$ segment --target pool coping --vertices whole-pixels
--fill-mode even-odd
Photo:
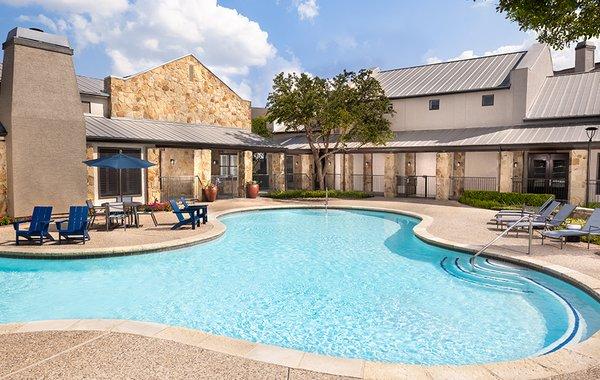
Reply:
[[[288,367],[336,375],[363,378],[395,378],[399,377],[420,378],[441,377],[451,375],[464,378],[505,378],[524,377],[541,378],[562,375],[586,374],[590,371],[600,371],[600,331],[582,342],[564,347],[550,354],[511,361],[474,365],[449,365],[431,366],[381,362],[322,355],[216,335],[198,330],[155,323],[129,320],[90,319],[86,320],[55,320],[5,324],[0,324],[0,334],[46,331],[92,330],[134,334],[173,341],[244,358]],[[91,256],[98,257],[138,254],[149,251],[144,247],[157,246],[151,252],[169,250],[197,244],[218,238],[225,233],[225,225],[217,219],[228,214],[274,209],[325,208],[321,205],[290,204],[286,205],[269,205],[244,207],[216,212],[211,223],[215,227],[202,237],[187,238],[154,244],[143,245],[143,249],[127,251],[122,249],[134,247],[119,247]],[[513,257],[491,248],[484,256],[517,264],[547,273],[581,288],[593,297],[600,300],[600,280],[562,266],[549,264],[533,257]],[[412,229],[416,236],[426,242],[472,254],[478,250],[479,246],[462,244],[436,237],[426,230],[435,220],[429,216],[407,211],[391,209],[383,207],[331,205],[329,209],[350,209],[387,212],[416,218],[421,221]],[[34,258],[68,258],[57,256],[41,256],[37,251]],[[67,257],[72,258],[90,257],[90,252],[85,254]],[[7,257],[19,257],[11,254]]]

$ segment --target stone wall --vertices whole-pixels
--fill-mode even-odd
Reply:
[[[392,198],[397,196],[397,177],[399,160],[396,153],[386,153],[384,161],[384,197],[388,198]]]
[[[189,55],[182,58],[128,78],[106,77],[105,82],[105,90],[111,94],[109,108],[111,117],[122,117],[180,122],[185,123],[196,123],[251,129],[251,111],[250,102],[240,97],[193,56]]]
[[[268,170],[270,185],[271,190],[285,190],[285,157],[284,153],[268,153]]]
[[[363,191],[369,193],[373,191],[373,176],[372,178],[373,172],[373,154],[369,153],[365,153],[363,156]]]
[[[238,191],[237,193],[238,197],[246,197],[246,187],[248,182],[252,181],[253,171],[253,156],[252,151],[243,151],[238,153]]]
[[[500,164],[499,185],[499,192],[511,192],[513,188],[513,181],[514,157],[513,152],[503,151],[499,153]]]
[[[95,185],[94,168],[87,166],[87,177],[86,181],[87,185],[87,199],[94,200],[95,198]],[[93,146],[87,145],[86,148],[86,160],[90,160],[94,159],[94,150]]]
[[[157,164],[147,169],[147,203],[153,203],[156,201],[161,201],[160,174],[161,165],[160,154],[160,148],[149,148],[147,150],[146,159],[151,162]]]
[[[453,177],[451,193],[451,198],[457,199],[461,196],[464,191],[465,164],[465,152],[454,152],[453,167],[453,171],[452,175]]]
[[[6,143],[3,139],[0,142],[0,217],[7,215],[8,211],[8,191],[7,168],[7,160]]]
[[[587,168],[587,150],[572,150],[570,153],[569,178],[569,202],[576,205],[584,205],[585,203]]]
[[[453,153],[449,152],[441,152],[436,154],[436,199],[445,200],[449,199],[451,190],[450,187],[453,165]]]

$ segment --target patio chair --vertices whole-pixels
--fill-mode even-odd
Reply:
[[[22,237],[30,241],[39,241],[40,246],[44,241],[45,239],[54,240],[54,238],[49,234],[48,229],[51,222],[52,206],[35,206],[30,220],[16,221],[12,223],[16,234],[15,241],[18,246],[20,242],[19,238]],[[20,229],[21,224],[29,221],[29,227],[26,231]]]
[[[192,211],[186,211],[180,209],[178,203],[173,199],[169,200],[173,213],[178,217],[178,222],[171,227],[172,231],[173,230],[180,228],[184,225],[191,224],[193,230],[195,228],[197,223],[196,212]],[[189,217],[187,218],[183,215],[188,215]]]
[[[110,202],[105,205],[106,223],[106,231],[108,231],[113,221],[117,221],[117,224],[122,224],[126,230],[127,226],[126,220],[128,216],[125,210],[123,203],[119,202]]]
[[[129,196],[126,195],[122,196],[116,196],[116,202],[120,202],[127,203],[133,202],[133,196]]]
[[[63,238],[66,240],[81,240],[85,244],[86,240],[90,239],[88,228],[89,219],[88,218],[89,210],[87,206],[70,206],[69,215],[68,219],[57,221],[56,225],[59,235],[59,244],[61,244]],[[67,222],[67,226],[63,228],[63,223]]]
[[[558,227],[571,215],[576,208],[576,206],[571,204],[565,204],[550,220],[550,218],[544,221],[532,221],[531,225],[533,229],[550,229]],[[529,221],[523,221],[515,223],[509,225],[509,228],[515,228],[516,233],[518,238],[519,229],[529,228]]]
[[[549,231],[544,231],[541,233],[542,237],[542,245],[544,242],[544,238],[548,238],[558,240],[560,240],[560,248],[562,249],[567,237],[579,237],[588,236],[588,242],[587,247],[589,250],[590,244],[590,237],[600,235],[600,209],[596,208],[592,213],[582,228],[578,230],[566,229],[557,230]]]
[[[544,209],[541,213],[537,214],[532,214],[533,220],[537,222],[545,222],[560,204],[560,202],[556,201],[552,201],[549,206]],[[505,215],[507,216],[502,216],[495,218],[496,226],[513,223],[518,221],[523,215]]]
[[[549,207],[554,199],[553,197],[549,197],[541,206],[534,211],[526,210],[525,211],[525,206],[524,204],[521,210],[511,210],[509,209],[499,210],[495,216],[496,217],[506,216],[513,215],[520,215],[522,216],[526,214],[539,214],[543,212],[547,207]]]
[[[86,204],[89,210],[89,215],[90,219],[89,223],[88,228],[92,227],[94,223],[97,216],[102,216],[106,217],[106,207],[102,206],[95,206],[92,200],[88,199],[87,201],[86,199]]]
[[[206,205],[189,205],[187,202],[186,198],[182,196],[181,198],[180,196],[180,202],[182,203],[184,210],[192,210],[197,212],[198,221],[198,225],[199,224],[201,220],[203,224],[206,224],[208,220],[208,206]]]

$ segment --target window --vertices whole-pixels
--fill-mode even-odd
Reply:
[[[494,95],[492,94],[490,95],[483,95],[482,98],[482,106],[493,106],[494,104]]]
[[[99,180],[99,194],[100,198],[111,197],[115,197],[119,195],[119,169],[98,168]],[[138,196],[142,196],[142,169],[125,169],[121,171],[122,186],[121,190],[123,195]],[[98,148],[98,157],[110,156],[116,154],[121,150],[123,154],[141,159],[141,149],[107,148]]]
[[[237,154],[221,154],[219,162],[220,172],[220,176],[228,176],[237,177]]]
[[[432,99],[430,100],[429,101],[429,110],[439,110],[440,106],[440,100],[438,99]]]
[[[82,101],[82,108],[84,113],[91,113],[91,103],[88,101]]]

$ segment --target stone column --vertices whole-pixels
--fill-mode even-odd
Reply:
[[[393,153],[386,153],[384,159],[384,198],[393,198],[397,196],[397,174],[398,170],[397,167],[398,163],[397,154]]]
[[[270,188],[275,191],[281,191],[285,190],[285,157],[284,153],[269,153],[269,169],[268,171],[270,184]]]
[[[586,192],[587,164],[587,150],[572,150],[570,153],[569,176],[569,202],[576,205],[583,205],[586,203],[585,196]]]
[[[194,175],[196,178],[197,183],[195,187],[195,198],[202,200],[202,187],[211,181],[212,167],[212,151],[209,149],[202,149],[198,150],[194,150],[194,161],[193,165],[194,169]]]
[[[86,182],[87,184],[87,199],[95,200],[95,187],[94,168],[88,166],[86,167],[87,173],[87,178]],[[88,145],[86,148],[86,160],[90,160],[94,159],[94,148]]]
[[[363,157],[363,191],[370,194],[373,190],[373,166],[372,168],[373,155],[370,153],[365,153]]]
[[[513,165],[514,159],[513,152],[501,151],[499,154],[500,165],[499,176],[499,192],[512,192],[512,180],[514,172],[513,171]]]
[[[342,190],[347,191],[353,190],[353,154],[343,154],[343,169],[342,186]]]
[[[453,174],[452,172],[453,182],[451,192],[452,198],[457,199],[463,194],[464,188],[465,164],[465,152],[455,152],[453,162]]]
[[[449,152],[440,152],[436,154],[436,199],[443,200],[448,200],[450,196],[450,185],[452,173],[453,163],[453,153]]]
[[[146,181],[147,185],[146,194],[146,198],[147,203],[159,202],[163,200],[161,200],[161,191],[160,174],[161,170],[160,149],[158,148],[148,148],[146,152],[146,159],[156,165],[148,168],[146,172]]]
[[[412,176],[416,175],[416,153],[405,153],[405,176]]]
[[[253,168],[253,160],[252,162],[253,154],[251,151],[242,151],[238,153],[238,174],[237,178],[238,186],[238,197],[246,197],[246,184],[252,180]]]
[[[304,190],[308,190],[312,189],[313,185],[314,171],[314,162],[312,154],[304,154],[299,156],[298,155],[300,164],[298,169],[299,173],[299,187]]]
[[[8,192],[7,169],[7,158],[6,145],[5,141],[0,141],[0,217],[4,216],[8,214]]]

